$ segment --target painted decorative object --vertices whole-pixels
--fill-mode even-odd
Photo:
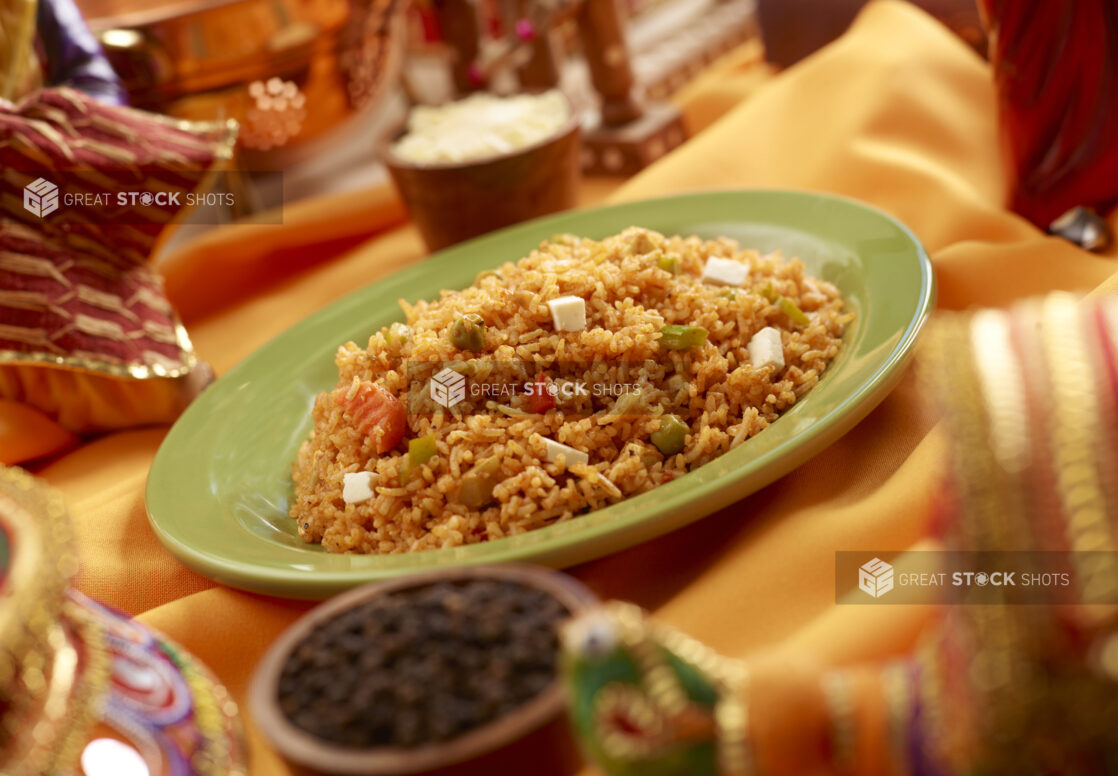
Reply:
[[[512,15],[503,20],[504,33],[497,41],[481,47],[478,42],[479,31],[484,28],[479,6],[466,0],[444,0],[435,4],[444,34],[456,54],[452,68],[455,85],[461,94],[486,88],[497,70],[513,67],[522,89],[553,89],[560,84],[561,56],[554,32],[563,24],[574,23],[599,107],[588,119],[584,133],[581,166],[587,171],[621,176],[635,173],[683,142],[686,136],[680,111],[666,102],[643,99],[635,78],[624,27],[626,18],[616,0],[547,0],[543,2],[513,2],[504,6]],[[685,58],[696,63],[696,68],[709,61],[701,56]],[[711,59],[734,42],[727,38],[725,46],[710,54]]]
[[[57,494],[20,469],[0,467],[0,665],[0,771],[13,776],[63,775],[104,776],[143,772],[155,776],[236,776],[246,774],[244,742],[236,707],[228,693],[205,667],[167,638],[67,587],[78,566],[65,507]]]
[[[569,714],[587,755],[611,776],[722,774],[878,774],[1015,776],[1026,772],[1090,776],[1114,773],[1118,760],[1118,473],[1118,299],[1080,301],[1059,293],[1012,308],[943,316],[930,330],[920,363],[926,385],[940,398],[950,442],[948,471],[936,509],[941,547],[929,572],[965,557],[978,564],[973,584],[947,585],[941,615],[912,656],[895,662],[838,668],[818,665],[802,654],[781,648],[746,661],[732,661],[644,616],[632,605],[613,603],[590,610],[566,625],[563,640]],[[1009,553],[1019,579],[1031,574],[1029,585],[994,584],[984,570]],[[922,562],[912,553],[891,559],[900,571]],[[848,602],[875,605],[877,593],[862,589]]]
[[[100,711],[78,758],[82,776],[117,776],[122,759],[144,764],[150,776],[237,776],[246,774],[246,751],[236,705],[226,689],[208,669],[168,638],[135,622],[125,615],[71,590],[70,597],[88,619],[100,626],[110,662],[109,683]]]
[[[743,693],[746,676],[745,663],[725,658],[684,634],[645,617],[638,607],[618,601],[592,609],[566,624],[563,633],[563,663],[571,721],[587,755],[612,776],[636,776],[640,774],[675,774],[695,776],[748,773],[752,756],[748,747]]]
[[[66,589],[78,565],[62,500],[20,469],[0,468],[0,638],[0,769],[6,773],[29,774],[55,773],[76,762],[86,732],[93,723],[94,703],[105,689],[109,667],[107,656],[100,647],[101,632],[95,624],[78,617]]]

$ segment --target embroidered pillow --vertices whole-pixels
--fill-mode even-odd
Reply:
[[[63,88],[38,91],[18,104],[0,102],[0,397],[24,401],[52,415],[67,429],[84,432],[171,421],[208,378],[209,370],[200,366],[186,332],[163,294],[161,278],[146,264],[166,227],[176,219],[217,162],[230,157],[236,124],[196,124],[175,121],[142,111],[99,104],[80,92]]]

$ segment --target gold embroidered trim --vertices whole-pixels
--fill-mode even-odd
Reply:
[[[84,355],[73,354],[66,356],[40,352],[32,353],[0,349],[0,365],[27,366],[50,366],[119,378],[135,379],[166,378],[178,378],[190,373],[197,366],[198,360],[185,327],[176,320],[175,327],[176,343],[181,353],[181,361],[172,367],[169,362],[153,363],[115,363],[102,358],[91,358]]]

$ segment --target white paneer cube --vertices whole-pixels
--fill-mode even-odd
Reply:
[[[346,473],[344,476],[343,499],[346,504],[357,504],[371,499],[374,495],[373,487],[379,478],[376,473],[365,471],[353,473]]]
[[[785,364],[780,331],[772,326],[763,328],[753,336],[747,346],[751,362],[754,367],[775,366],[777,370],[783,368]]]
[[[749,268],[747,264],[735,260],[718,257],[710,257],[703,268],[702,281],[709,284],[739,287],[743,285],[748,276]]]
[[[555,462],[558,458],[560,454],[564,455],[566,466],[569,468],[575,464],[588,464],[589,458],[588,454],[571,447],[547,438],[543,438],[546,452],[546,457],[549,462]]]
[[[585,300],[577,296],[570,295],[557,298],[548,302],[556,331],[581,331],[586,329],[586,307]]]

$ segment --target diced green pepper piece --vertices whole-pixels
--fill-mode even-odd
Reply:
[[[678,416],[672,415],[661,416],[659,429],[650,435],[650,440],[662,454],[668,457],[672,456],[683,450],[686,437],[689,432],[689,428]]]
[[[731,300],[734,300],[736,297],[736,289],[729,288],[722,291],[719,295],[724,298]]]
[[[669,350],[686,350],[703,345],[707,339],[708,331],[702,327],[679,325],[666,325],[661,330],[660,346]]]
[[[657,259],[658,268],[669,272],[673,275],[678,275],[679,271],[679,257],[674,254],[660,254]]]
[[[429,461],[437,452],[435,436],[424,436],[409,441],[407,457],[403,461],[400,472],[400,478],[401,484],[406,483],[418,468]]]
[[[781,297],[779,301],[780,308],[789,318],[794,324],[802,326],[806,326],[809,322],[807,315],[793,302],[789,298]]]
[[[424,436],[409,441],[409,458],[415,465],[421,465],[427,462],[436,454],[437,450],[436,440],[434,436]]]
[[[766,298],[770,302],[776,302],[780,297],[776,292],[771,281],[768,281],[760,290],[761,295]]]
[[[496,484],[496,475],[500,462],[498,457],[494,455],[480,461],[464,476],[457,495],[458,501],[469,508],[478,508],[491,501],[494,488]]]
[[[477,352],[484,349],[486,327],[483,319],[477,313],[471,313],[457,319],[451,326],[448,333],[449,340],[453,346],[461,350],[467,350]]]

